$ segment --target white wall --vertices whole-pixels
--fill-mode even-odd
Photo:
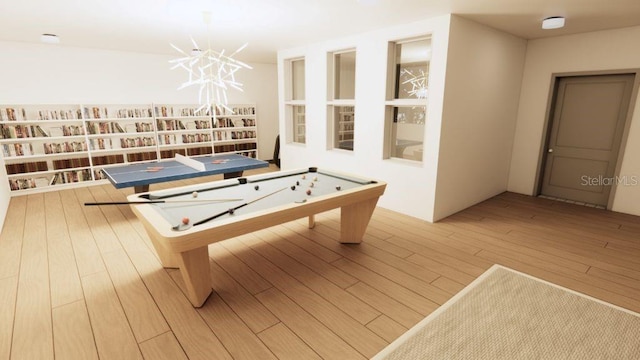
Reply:
[[[438,220],[505,191],[507,186],[520,89],[526,49],[526,41],[522,39],[454,15],[451,21],[441,138],[438,164],[434,220]]]
[[[534,196],[538,164],[542,150],[545,119],[551,88],[552,74],[560,73],[632,69],[640,68],[640,26],[620,29],[541,39],[529,41],[526,58],[510,172],[508,190]],[[635,176],[640,180],[640,98],[631,100],[636,103],[619,176]],[[612,210],[631,214],[640,215],[640,185],[618,186],[614,196]]]
[[[197,88],[175,90],[187,79],[184,70],[170,70],[169,60],[178,57],[152,54],[136,53],[58,46],[9,42],[0,42],[0,104],[73,104],[92,103],[115,104],[147,104],[151,103],[194,104],[198,102]],[[244,84],[244,92],[229,91],[229,103],[255,103],[258,111],[258,151],[260,159],[271,159],[276,136],[278,132],[277,97],[277,73],[275,64],[252,64],[253,69],[239,71],[236,78]],[[9,188],[4,166],[0,172],[0,219],[3,220],[9,201]]]
[[[448,15],[337,40],[279,52],[279,92],[282,100],[284,92],[282,60],[306,55],[307,67],[307,145],[284,144],[282,155],[283,166],[287,168],[313,166],[328,167],[380,179],[388,183],[387,191],[379,202],[381,206],[429,221],[435,221],[506,190],[521,80],[526,48],[526,41],[456,16]],[[432,55],[430,68],[427,123],[424,129],[424,150],[422,163],[393,159],[383,160],[384,120],[388,42],[418,36],[432,33]],[[355,46],[357,53],[356,83],[355,148],[354,153],[338,150],[326,150],[326,67],[327,52]],[[280,101],[280,129],[285,129],[284,106]]]
[[[440,132],[440,124],[446,67],[450,15],[431,19],[326,42],[314,44],[299,48],[280,51],[278,55],[279,76],[280,122],[281,133],[285,133],[284,103],[284,81],[283,60],[302,56],[306,57],[306,105],[307,145],[283,143],[281,156],[283,168],[316,166],[334,169],[382,180],[388,183],[386,192],[379,202],[380,206],[399,211],[409,215],[428,220],[433,219],[433,207]],[[394,159],[382,161],[383,151],[385,103],[387,71],[387,52],[388,42],[419,36],[432,33],[432,58],[430,66],[428,117],[425,133],[424,162],[418,163]],[[356,47],[355,148],[353,152],[338,150],[327,150],[327,52]]]

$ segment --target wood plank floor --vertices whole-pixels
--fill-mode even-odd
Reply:
[[[431,224],[377,207],[362,245],[339,245],[339,210],[317,215],[317,227],[309,231],[303,219],[209,246],[214,293],[202,309],[194,309],[183,294],[183,284],[179,271],[162,268],[142,226],[127,206],[83,207],[85,201],[123,200],[133,190],[115,190],[111,185],[103,185],[12,198],[0,241],[0,359],[364,359],[372,356],[467,285],[495,262],[640,313],[640,218],[607,211],[508,193],[504,193],[435,224]],[[154,187],[159,188],[188,184],[196,181],[181,181]],[[220,178],[211,176],[197,182]]]

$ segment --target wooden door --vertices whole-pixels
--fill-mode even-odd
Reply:
[[[542,183],[541,193],[549,196],[606,206],[608,201],[612,185],[616,181],[615,174],[616,163],[624,129],[634,80],[634,74],[622,74],[620,75],[607,75],[567,77],[557,79],[557,89]]]

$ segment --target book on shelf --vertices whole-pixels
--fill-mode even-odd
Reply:
[[[97,125],[97,134],[108,134],[112,132],[111,129],[111,124],[108,122],[98,122]],[[94,125],[97,123],[93,123]]]
[[[39,126],[41,125],[36,125],[35,127],[35,131],[38,135],[36,136],[42,137],[46,137],[50,136]]]
[[[63,136],[73,136],[84,135],[84,130],[83,126],[75,125],[63,125],[62,128]]]
[[[177,142],[177,138],[175,134],[164,134],[159,137],[161,144],[164,145],[176,144]]]
[[[113,149],[112,143],[112,139],[110,138],[98,138],[96,139],[89,139],[90,146],[91,150],[109,150]]]
[[[182,142],[186,144],[192,143],[209,142],[211,141],[211,137],[210,134],[183,134],[182,137]]]
[[[100,108],[98,107],[94,107],[92,108],[93,118],[96,119],[100,119],[101,117]]]
[[[88,158],[72,158],[70,159],[61,159],[52,161],[53,169],[56,170],[76,168],[89,167],[90,165]]]
[[[83,116],[81,112],[78,108],[77,110],[38,110],[37,115],[38,120],[75,120],[79,119]]]
[[[97,169],[93,171],[94,177],[95,180],[99,180],[106,179],[106,176],[102,170],[103,169]]]
[[[217,153],[222,153],[233,152],[236,150],[234,145],[232,144],[230,145],[218,145],[214,146],[214,152]]]
[[[26,112],[24,108],[3,108],[5,109],[0,109],[0,120],[3,121],[20,121],[27,120],[27,117]]]
[[[231,134],[231,138],[234,139],[254,139],[256,134],[255,135],[255,131],[232,131]]]
[[[39,172],[48,170],[48,166],[46,161],[40,161],[38,162],[17,163],[11,164],[6,164],[5,167],[8,175],[24,173]]]
[[[165,119],[163,120],[157,120],[158,130],[161,131],[165,131],[182,130],[186,129],[186,128],[184,124],[181,120],[171,119]]]
[[[36,182],[34,178],[23,178],[19,179],[9,179],[9,183],[11,191],[12,190],[22,190],[27,189],[36,188]]]
[[[157,155],[156,152],[143,152],[141,153],[133,153],[127,154],[127,158],[128,162],[148,161],[157,159]]]
[[[124,155],[120,154],[115,155],[95,156],[91,160],[94,166],[99,166],[104,165],[115,164],[124,163]]]
[[[136,132],[151,132],[155,129],[153,129],[153,125],[152,123],[140,122],[135,122]]]
[[[45,154],[52,154],[63,153],[76,152],[87,151],[87,146],[85,142],[81,141],[77,142],[73,142],[53,143],[44,143],[43,145]]]
[[[3,155],[6,157],[10,157],[25,156],[33,155],[33,148],[31,143],[15,143],[13,144],[3,144]]]
[[[146,147],[149,146],[154,146],[156,145],[155,140],[153,137],[137,137],[135,138],[120,138],[121,148]]]
[[[208,120],[197,120],[195,121],[194,121],[196,130],[197,129],[209,129],[210,127],[211,122]]]
[[[61,184],[74,183],[84,181],[88,181],[93,180],[91,170],[87,169],[82,170],[58,172],[53,175],[51,180],[49,184],[50,186],[55,185]]]
[[[126,109],[122,109],[118,110],[117,115],[118,118],[136,118],[153,117],[153,113],[151,108],[124,108]]]
[[[195,148],[191,148],[187,149],[187,152],[188,156],[206,155],[212,153],[212,151],[211,147],[197,147]]]
[[[51,185],[55,185],[57,183],[59,175],[58,173],[54,173],[52,176],[52,177],[49,184],[51,187]]]
[[[231,119],[227,118],[217,118],[216,120],[216,124],[218,128],[230,127],[231,121]]]
[[[161,150],[160,153],[161,159],[174,158],[176,153],[184,156],[186,156],[186,151],[183,149],[173,149],[169,150]]]
[[[236,107],[232,108],[232,114],[235,115],[255,115],[255,107],[249,106],[245,107]]]

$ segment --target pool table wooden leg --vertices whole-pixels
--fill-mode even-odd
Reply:
[[[341,209],[341,243],[359,243],[361,242],[378,200],[377,196],[376,198],[370,199],[350,205],[342,206]]]
[[[186,288],[187,296],[194,307],[198,308],[202,306],[212,292],[208,247],[206,246],[181,253],[179,257],[180,269]]]
[[[315,215],[310,215],[308,218],[308,227],[309,229],[313,229],[315,226]]]

